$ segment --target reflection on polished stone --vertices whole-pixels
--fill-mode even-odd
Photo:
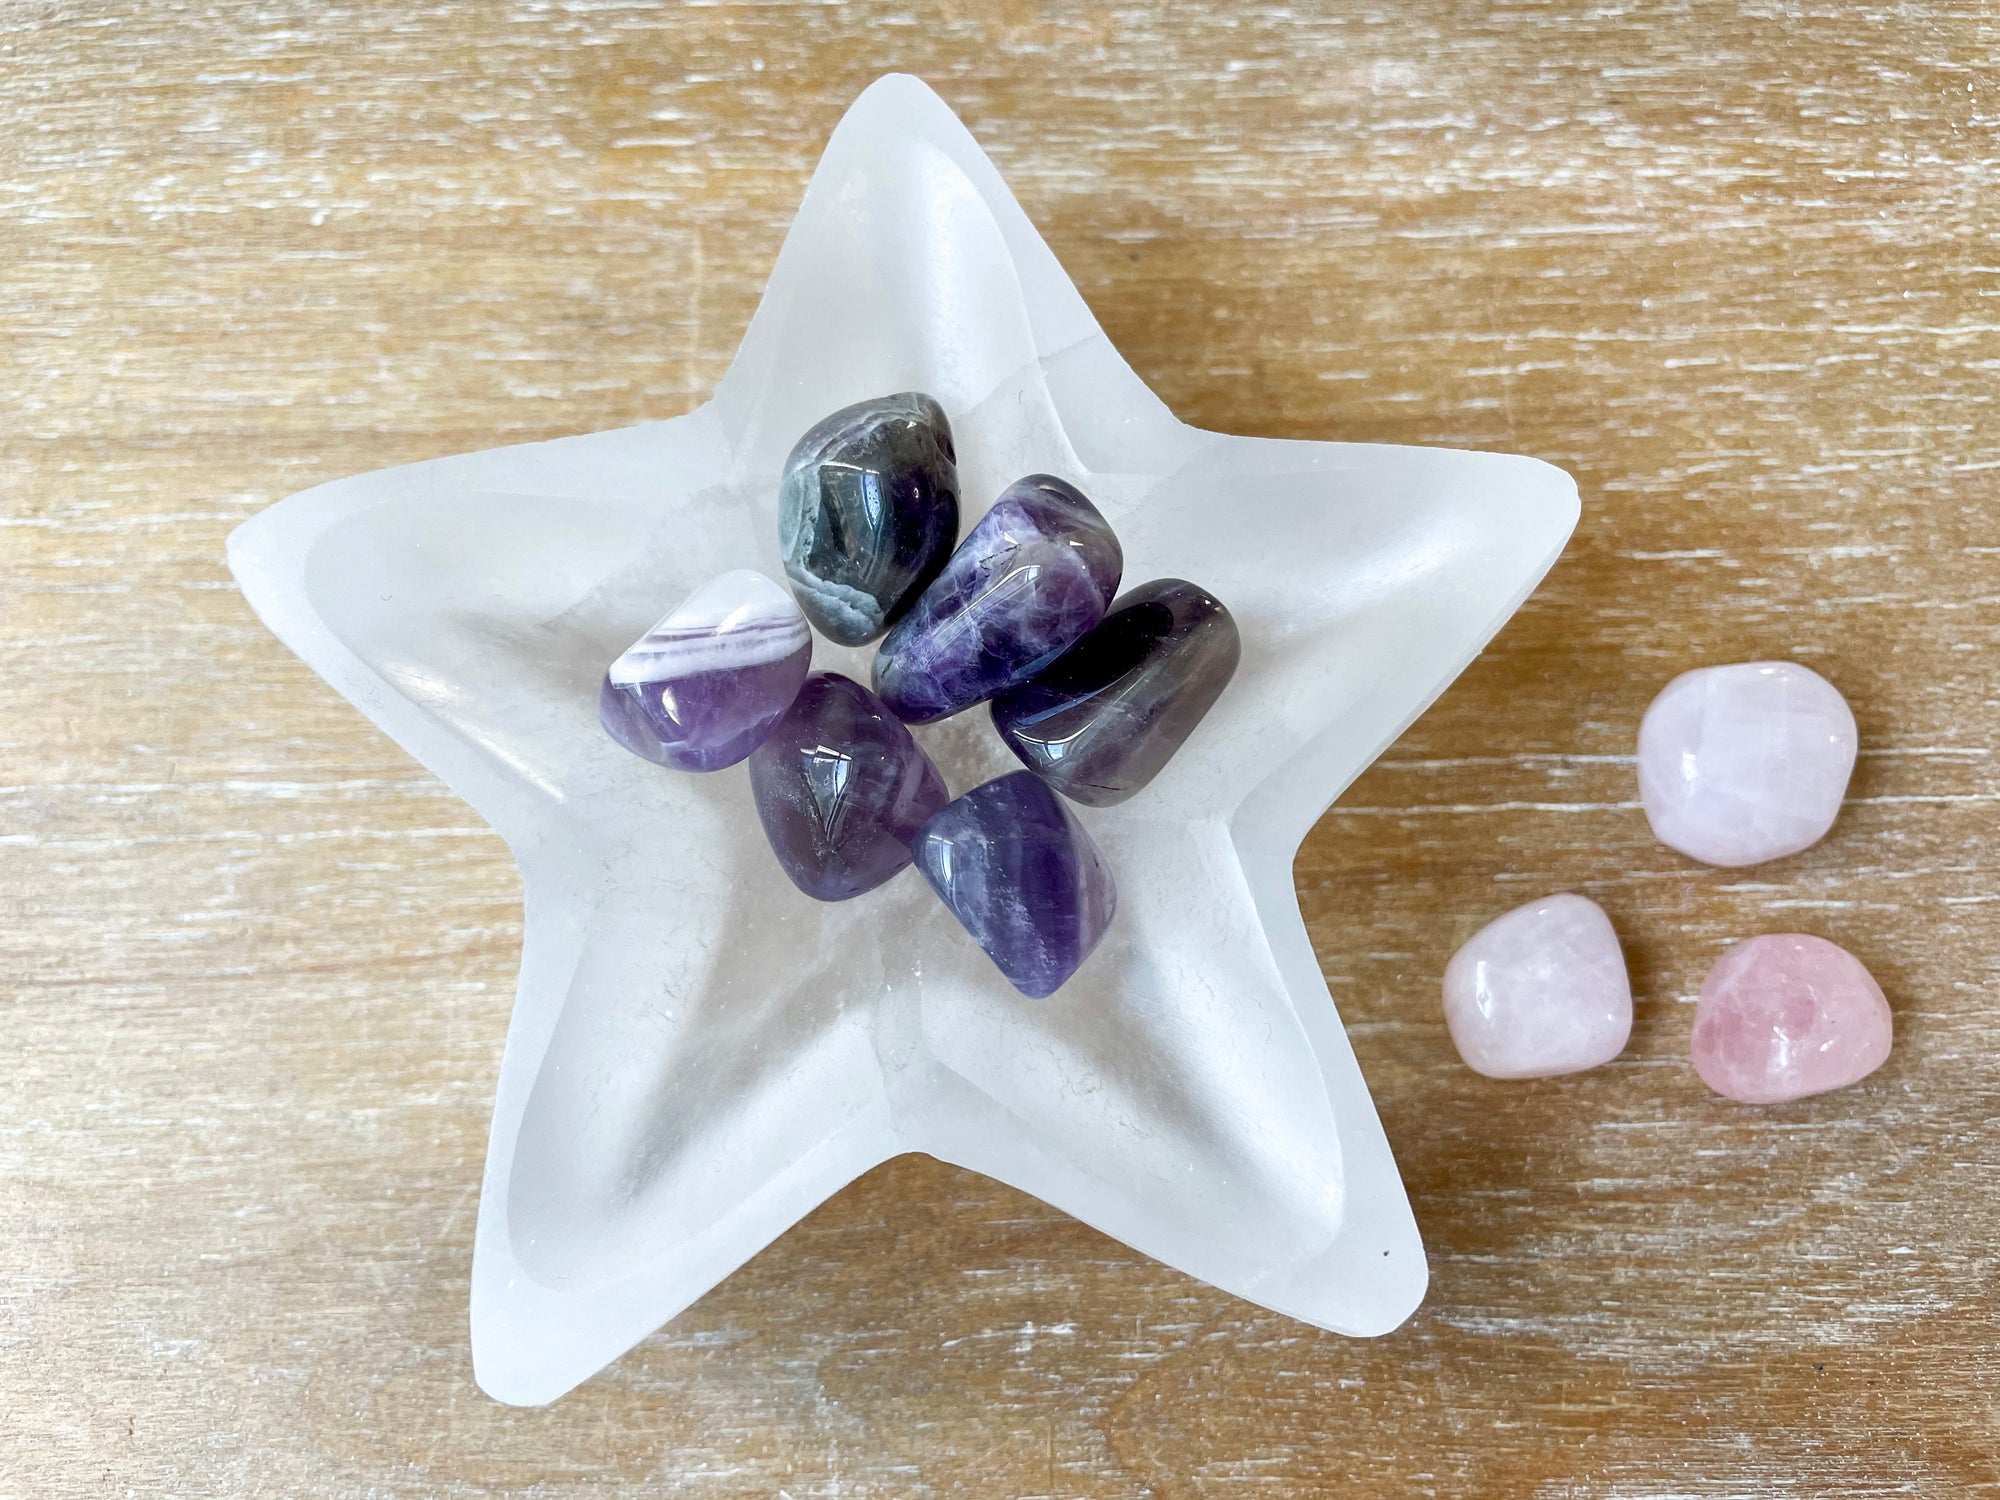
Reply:
[[[959,516],[955,450],[949,424],[939,403],[923,393],[905,392],[848,406],[817,423],[794,447],[783,469],[778,503],[781,557],[799,603],[815,627],[838,644],[855,646],[876,638],[903,613],[944,565],[956,541]]]
[[[750,570],[735,570],[712,580],[663,618],[612,664],[600,684],[599,709],[602,726],[619,744],[650,761],[683,770],[712,771],[738,762],[753,751],[793,700],[809,669],[811,642],[807,623],[791,597],[768,577]]]
[[[1116,895],[1111,871],[1075,815],[1039,778],[1017,771],[978,786],[930,818],[918,834],[914,852],[920,870],[950,910],[1019,992],[1037,999],[1051,994],[1070,978],[1101,940],[1115,913]]]
[[[869,690],[839,674],[817,673],[808,678],[789,710],[750,759],[750,779],[758,813],[771,846],[787,876],[806,894],[827,902],[848,899],[882,884],[910,863],[910,844],[920,826],[949,800],[942,778],[901,722]]]
[[[1036,673],[1102,619],[1118,587],[1123,552],[1105,519],[1079,490],[1057,477],[1033,474],[1012,484],[973,528],[936,579],[886,637],[874,662],[874,688],[905,721],[928,722],[963,710]]]
[[[1065,796],[1093,807],[1126,800],[1150,782],[1183,744],[1226,687],[1241,657],[1239,635],[1227,608],[1203,589],[1179,579],[1160,579],[1136,587],[1119,599],[1105,619],[1035,677],[994,697],[992,711],[995,726],[1017,757]]]

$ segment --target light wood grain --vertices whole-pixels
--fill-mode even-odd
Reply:
[[[2000,853],[2000,182],[2000,29],[1988,4],[1170,6],[570,3],[0,3],[0,1486],[0,1495],[483,1496],[1962,1495],[2000,1490]],[[1297,866],[1309,926],[1409,1183],[1434,1264],[1430,1301],[1403,1331],[1372,1344],[1327,1337],[1190,1282],[1007,1190],[914,1158],[870,1174],[619,1365],[547,1411],[502,1409],[471,1386],[464,1310],[476,1184],[520,935],[517,879],[500,841],[259,629],[222,567],[228,528],[284,494],[350,471],[686,410],[724,369],[825,135],[855,92],[892,65],[930,79],[985,143],[1123,351],[1185,419],[1223,431],[1503,447],[1570,467],[1587,507],[1571,553],[1494,647],[1323,821]],[[1865,741],[1849,811],[1818,849],[1754,872],[1701,871],[1651,843],[1634,802],[1631,741],[1645,701],[1682,667],[1766,655],[1808,661],[1850,694]],[[1626,937],[1641,1003],[1630,1051],[1574,1080],[1500,1086],[1455,1063],[1435,993],[1451,948],[1500,908],[1559,887],[1598,897]],[[1896,1004],[1897,1051],[1863,1087],[1778,1110],[1742,1110],[1708,1096],[1685,1063],[1689,998],[1726,941],[1773,928],[1824,933],[1862,956]]]

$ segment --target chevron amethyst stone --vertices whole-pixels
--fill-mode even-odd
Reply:
[[[959,519],[954,445],[945,413],[935,400],[921,393],[905,392],[848,406],[820,421],[798,441],[787,460],[779,487],[779,537],[784,566],[800,605],[814,626],[836,643],[852,646],[874,639],[902,614],[942,568],[957,538]]]
[[[916,837],[915,859],[923,875],[951,911],[1017,990],[1033,999],[1051,995],[1072,976],[1101,940],[1115,913],[1116,893],[1109,867],[1076,817],[1042,781],[1027,772],[1014,772],[974,788],[931,817]]]
[[[1159,579],[1139,586],[1118,599],[1105,619],[1031,680],[997,694],[992,703],[992,721],[1005,742],[1024,763],[1065,796],[1089,806],[1108,806],[1134,795],[1158,774],[1227,687],[1240,659],[1239,633],[1226,607],[1204,590],[1181,579]]]
[[[800,611],[783,589],[758,572],[737,569],[699,588],[616,659],[600,682],[600,722],[616,742],[649,761],[685,770],[712,771],[735,763],[750,754],[790,704],[807,674],[811,651],[810,632]]]
[[[1123,563],[1121,547],[1102,515],[1079,490],[1057,477],[1037,474],[1014,482],[972,529],[939,574],[885,638],[874,661],[874,690],[907,722],[929,722],[969,708],[1039,670],[1101,620],[1117,589]]]
[[[829,902],[851,898],[884,883],[911,862],[910,845],[920,826],[949,801],[943,779],[904,726],[868,689],[837,673],[810,675],[785,715],[749,759],[750,780],[758,814],[770,844],[787,876],[807,895]]]

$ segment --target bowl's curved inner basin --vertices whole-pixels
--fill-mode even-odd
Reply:
[[[1052,1001],[1027,1002],[1011,990],[912,870],[855,901],[824,906],[791,887],[764,842],[742,766],[705,776],[667,772],[620,751],[595,723],[596,685],[606,663],[662,611],[718,571],[752,565],[780,578],[766,480],[672,496],[441,495],[402,508],[399,536],[374,520],[329,531],[308,563],[321,613],[376,672],[563,811],[604,873],[588,940],[521,1127],[509,1212],[518,1254],[537,1275],[562,1284],[597,1283],[637,1270],[658,1233],[695,1234],[849,1122],[885,1116],[918,1148],[928,1119],[968,1089],[997,1104],[1032,1153],[1079,1153],[1078,1173],[1118,1177],[1127,1191],[1182,1192],[1191,1173],[1227,1220],[1263,1219],[1273,1259],[1316,1250],[1338,1226],[1341,1170],[1322,1085],[1304,1046],[1243,1045],[1244,1015],[1264,1034],[1291,1026],[1290,1003],[1245,903],[1210,909],[1201,897],[1234,879],[1224,793],[1244,787],[1231,744],[1257,727],[1232,723],[1247,684],[1301,660],[1302,645],[1278,620],[1245,618],[1246,655],[1239,677],[1160,782],[1121,808],[1084,813],[1120,884],[1120,915],[1099,951]],[[955,793],[1016,767],[981,708],[916,732]],[[1134,582],[1163,569],[1162,520],[1141,524],[1156,476],[1121,476],[1086,485],[1122,533]],[[816,642],[815,665],[867,680],[869,653]],[[1198,549],[1174,566],[1229,597],[1230,569]],[[967,463],[968,526],[1000,485]],[[978,412],[955,415],[964,450],[985,449]]]
[[[855,1131],[946,1156],[1037,1190],[1118,1236],[1239,1286],[1325,1250],[1341,1227],[1344,1170],[1326,1088],[1295,1007],[1328,1002],[1288,990],[1245,881],[1231,815],[1308,756],[1328,798],[1461,666],[1440,645],[1481,639],[1551,553],[1550,474],[1533,463],[1495,490],[1493,459],[1464,454],[1221,438],[1175,425],[1098,334],[1050,347],[1047,331],[1078,311],[1022,290],[1049,267],[1022,267],[991,195],[947,149],[911,131],[832,143],[737,360],[710,407],[674,421],[493,456],[481,484],[408,494],[327,528],[305,563],[312,607],[356,657],[450,732],[450,759],[489,772],[532,893],[538,856],[518,828],[564,840],[590,877],[588,931],[519,1127],[506,1207],[511,1244],[526,1273],[554,1288],[604,1287],[709,1232],[793,1167]],[[1054,998],[1027,1002],[1009,987],[913,870],[851,902],[823,906],[795,890],[765,845],[742,765],[705,776],[669,772],[624,753],[597,726],[597,682],[607,663],[663,612],[719,572],[750,566],[777,578],[776,477],[799,432],[847,402],[911,387],[937,396],[955,426],[967,529],[1011,479],[1044,470],[1078,482],[1119,531],[1129,584],[1173,574],[1207,586],[1237,614],[1245,649],[1235,681],[1160,778],[1126,805],[1081,813],[1115,873],[1120,909],[1103,945]],[[1016,766],[980,708],[917,732],[955,794]],[[815,665],[867,681],[869,652],[815,643]],[[1259,857],[1288,862],[1299,832],[1258,824]]]
[[[999,1173],[1024,1176],[1050,1159],[1141,1204],[1197,1203],[1276,1264],[1320,1250],[1339,1226],[1342,1169],[1324,1090],[1248,900],[1225,898],[1242,884],[1226,816],[1314,725],[1373,695],[1413,645],[1387,623],[1420,602],[1441,613],[1491,609],[1439,586],[1498,542],[1490,506],[1358,511],[1341,504],[1347,465],[1367,468],[1384,450],[1314,448],[1310,467],[1229,475],[1231,440],[1214,439],[1174,475],[1074,476],[1100,504],[1126,544],[1128,582],[1171,572],[1196,578],[1236,608],[1246,647],[1236,680],[1159,780],[1122,807],[1081,812],[1115,872],[1121,909],[1103,946],[1053,999],[1031,1003],[1014,994],[912,870],[855,901],[825,906],[796,891],[765,846],[742,766],[704,776],[670,772],[622,752],[595,722],[596,685],[606,663],[662,611],[719,571],[752,565],[780,578],[769,500],[776,473],[677,494],[664,472],[657,493],[592,496],[445,493],[327,532],[308,563],[317,608],[368,666],[562,814],[602,873],[588,938],[521,1126],[508,1210],[519,1258],[552,1285],[599,1284],[636,1271],[662,1236],[692,1236],[846,1126],[886,1121],[915,1149],[940,1118],[979,1115]],[[1016,766],[980,708],[916,732],[956,793]],[[970,454],[1008,445],[980,434],[993,415],[1019,409],[1013,390],[1004,401],[953,416]],[[1007,480],[975,459],[966,463],[967,527]],[[869,652],[815,643],[815,665],[866,680]],[[1275,538],[1315,569],[1268,567]],[[1280,444],[1238,455],[1268,463]]]

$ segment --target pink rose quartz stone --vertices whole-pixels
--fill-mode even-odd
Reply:
[[[1452,957],[1444,977],[1444,1009],[1451,1037],[1466,1065],[1486,1076],[1505,1080],[1543,1077],[1590,1069],[1614,1058],[1626,1045],[1633,1018],[1631,991],[1621,948],[1608,917],[1594,902],[1573,894],[1558,894],[1510,911],[1483,928]]]
[[[1892,1044],[1893,1015],[1880,987],[1859,960],[1835,944],[1813,936],[1784,934],[1758,937],[1730,948],[1709,972],[1700,990],[1691,1040],[1693,1066],[1712,1090],[1732,1100],[1754,1104],[1781,1102],[1847,1086],[1867,1076],[1886,1060]]]
[[[1835,822],[1856,759],[1857,733],[1853,715],[1838,689],[1810,669],[1788,662],[1754,662],[1699,669],[1675,677],[1653,701],[1642,722],[1637,746],[1641,803],[1657,837],[1667,845],[1704,863],[1726,867],[1748,866],[1799,852],[1820,840]]]

